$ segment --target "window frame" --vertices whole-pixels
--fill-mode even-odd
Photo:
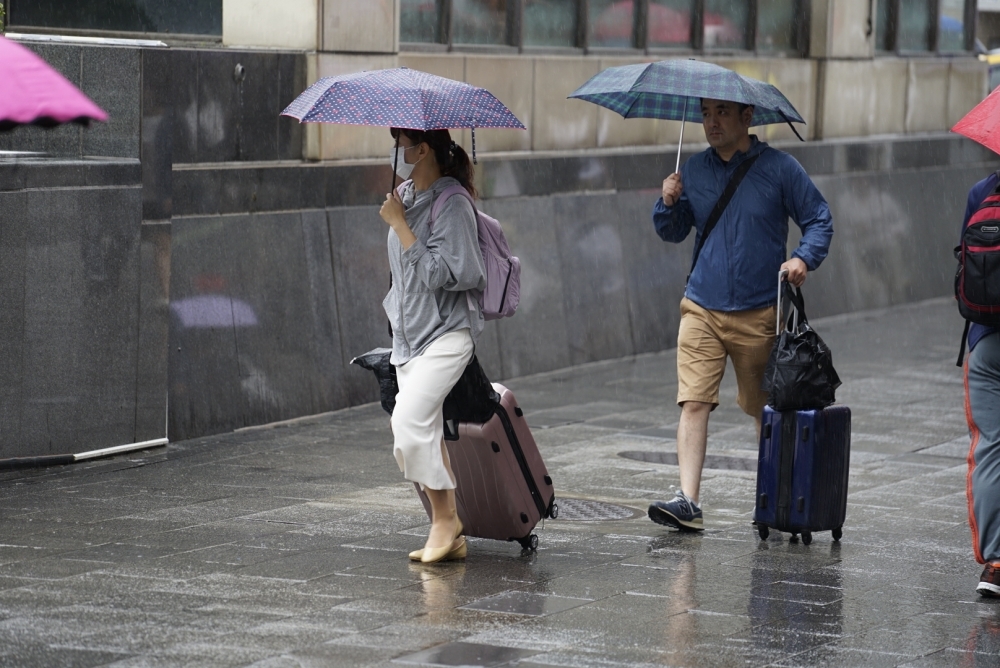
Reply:
[[[940,0],[929,0],[928,5],[929,16],[927,42],[928,48],[924,50],[901,49],[899,43],[899,25],[902,0],[886,0],[888,4],[888,24],[886,28],[887,45],[884,49],[876,40],[875,50],[877,54],[911,57],[926,57],[946,55],[961,55],[972,54],[974,50],[976,27],[976,0],[964,0],[963,16],[964,48],[959,50],[941,50],[940,45],[940,15],[941,5]],[[872,3],[872,19],[878,20],[877,0]]]
[[[454,43],[452,38],[453,0],[437,0],[439,22],[437,42],[400,42],[400,50],[407,52],[470,52],[548,54],[647,55],[679,55],[694,54],[712,56],[734,56],[763,55],[781,57],[805,57],[809,51],[811,1],[807,0],[795,0],[795,12],[793,28],[794,48],[782,51],[761,51],[758,47],[759,0],[747,0],[749,5],[744,48],[704,48],[704,17],[706,0],[692,0],[691,36],[685,46],[649,46],[649,0],[633,0],[632,47],[603,47],[589,45],[589,0],[575,0],[577,24],[574,45],[544,46],[523,45],[523,22],[525,0],[507,0],[507,40],[504,44],[486,45]]]
[[[4,31],[12,33],[56,35],[63,35],[75,37],[92,37],[116,39],[138,39],[157,40],[169,44],[185,45],[190,44],[222,44],[223,36],[221,32],[217,34],[201,33],[185,33],[118,30],[109,30],[90,28],[75,28],[60,26],[39,26],[15,23],[11,23],[12,5],[26,4],[32,0],[0,0],[5,12],[4,21]]]

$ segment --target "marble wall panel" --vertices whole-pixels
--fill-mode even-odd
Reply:
[[[170,311],[169,301],[170,267],[171,260],[170,247],[171,226],[169,221],[141,225],[139,305],[139,312],[136,378],[135,441],[139,442],[165,437],[167,430],[167,402]]]
[[[817,111],[817,138],[825,139],[867,135],[870,124],[869,106],[872,98],[871,63],[862,61],[838,61],[830,60],[821,62],[819,71],[820,87],[819,101]]]
[[[229,296],[251,306],[256,314],[257,326],[235,327],[235,335],[244,425],[262,424],[306,414],[324,412],[343,405],[347,399],[342,384],[341,344],[336,322],[333,278],[326,225],[321,212],[310,212],[305,225],[299,212],[250,215],[230,221],[232,228],[228,242],[233,263]]]
[[[623,246],[623,269],[627,280],[629,309],[633,347],[636,353],[659,351],[675,346],[679,319],[679,303],[683,295],[693,246],[693,233],[681,244],[663,242],[656,234],[652,224],[651,212],[654,202],[660,197],[657,190],[619,192],[615,197],[615,209],[618,213],[619,232]]]
[[[135,414],[140,240],[141,190],[134,187],[52,191],[30,191],[27,195],[27,224],[23,316],[22,429],[13,455],[77,452],[134,441]]]
[[[884,258],[884,240],[877,240],[868,227],[873,218],[880,218],[885,229],[874,233],[886,239],[898,239],[910,227],[906,210],[895,198],[882,196],[885,183],[880,174],[864,176],[815,177],[814,181],[828,201],[833,218],[834,232],[830,253],[819,269],[810,274],[804,289],[810,314],[813,318],[857,309],[882,307],[890,304],[891,287],[885,280],[894,280]],[[800,237],[798,228],[792,225],[789,240],[789,249],[795,249]]]
[[[175,250],[180,254],[172,278],[174,328],[171,340],[171,438],[181,438],[193,433],[209,433],[327,411],[345,405],[349,399],[343,383],[344,369],[325,214],[321,211],[175,219]]]
[[[222,51],[198,51],[197,76],[198,81],[196,122],[197,134],[197,162],[220,162],[240,159],[238,124],[240,117],[240,83],[234,79],[235,67],[244,59],[245,53],[222,50]]]
[[[945,60],[931,60],[911,59],[909,65],[905,130],[910,133],[947,130],[949,62]]]
[[[566,99],[569,94],[598,72],[599,60],[561,57],[536,58],[534,68],[534,106],[532,124],[532,150],[543,150],[596,147],[597,143],[598,106],[577,100]]]
[[[244,67],[245,79],[237,85],[237,119],[236,138],[237,160],[275,160],[278,156],[278,136],[279,114],[282,108],[279,98],[280,88],[280,64],[279,55],[266,53],[245,53],[240,56],[238,64]]]
[[[809,279],[806,292],[810,305],[810,315],[814,317],[888,306],[950,294],[955,266],[952,249],[956,243],[965,205],[965,190],[983,175],[984,171],[971,167],[938,170],[926,169],[918,172],[857,175],[824,176],[814,179],[828,199],[834,219],[834,236],[829,257]],[[797,230],[793,227],[789,248],[797,244]]]
[[[907,108],[907,62],[902,59],[890,57],[873,59],[870,72],[872,96],[867,110],[869,114],[868,131],[872,134],[904,133],[905,129]]]
[[[526,126],[528,130],[496,129],[477,129],[477,151],[489,152],[531,150],[534,64],[532,58],[520,57],[484,56],[468,55],[465,59],[465,79],[467,83],[487,89],[509,108],[514,115]]]
[[[286,0],[277,3],[254,0],[225,0],[224,5],[222,29],[223,44],[227,46],[314,50],[318,48],[319,22],[319,0]]]
[[[172,224],[170,289],[171,305],[169,341],[169,415],[168,434],[172,441],[232,430],[244,425],[242,407],[243,403],[236,335],[237,328],[257,326],[258,316],[251,303],[233,301],[230,291],[233,282],[235,261],[231,256],[229,237],[236,233],[243,216],[174,217]]]
[[[304,55],[283,53],[278,55],[278,73],[279,79],[277,83],[278,97],[277,112],[283,111],[306,87],[306,60]],[[303,125],[293,118],[278,115],[277,122],[277,131],[278,159],[285,160],[300,160],[303,156]]]
[[[769,58],[767,62],[767,81],[777,87],[786,97],[806,121],[805,125],[796,123],[795,128],[804,139],[809,140],[815,138],[816,100],[816,92],[818,81],[818,67],[816,61],[807,59],[781,58]],[[773,124],[767,126],[756,128],[755,132],[765,141],[792,140],[798,139],[787,124]]]
[[[394,53],[398,51],[399,21],[399,4],[397,0],[319,0],[322,18],[322,39],[321,50],[326,51],[372,53]]]
[[[82,135],[82,155],[130,158],[138,158],[140,154],[141,98],[141,49],[106,47],[102,48],[87,48],[82,51],[81,87],[94,102],[108,113],[108,123],[93,123]]]
[[[141,99],[140,153],[143,185],[143,220],[168,220],[172,214],[172,177],[174,122],[174,101],[172,97],[174,70],[169,51],[165,49],[143,49],[141,53],[142,78]]]
[[[985,98],[989,91],[989,69],[987,65],[977,60],[969,59],[953,59],[950,64],[947,119],[948,126],[952,126],[956,123],[977,104]]]
[[[0,386],[0,459],[16,456],[24,450],[20,447],[23,405],[24,354],[23,313],[25,294],[25,256],[28,227],[28,194],[24,192],[0,192],[0,209],[5,213],[0,219],[0,271],[5,278],[0,283],[0,332],[5,343],[0,346],[0,376],[4,379]]]
[[[513,254],[520,259],[522,269],[520,302],[515,316],[495,322],[502,360],[501,377],[507,378],[564,367],[570,364],[563,276],[557,240],[553,198],[507,198],[488,200],[481,203],[482,209],[500,221]]]
[[[387,318],[381,305],[391,283],[387,252],[388,228],[378,215],[378,206],[328,208],[327,217],[330,233],[330,245],[337,302],[338,323],[343,352],[345,387],[351,405],[378,400],[378,387],[371,372],[349,364],[354,357],[377,347],[391,347]]]
[[[313,385],[313,401],[319,405],[321,411],[333,410],[349,404],[350,394],[345,380],[348,373],[349,360],[345,360],[345,353],[341,334],[342,330],[338,308],[334,270],[332,262],[330,230],[326,211],[321,208],[301,212],[302,239],[305,269],[303,276],[308,279],[307,303],[309,318],[304,320],[313,332],[309,342],[308,358],[302,358],[299,362],[305,366],[314,364],[316,378]],[[296,327],[293,322],[291,333],[294,337]]]
[[[624,267],[625,257],[613,194],[581,194],[553,196],[553,209],[556,232],[556,246],[560,257],[566,325],[571,365],[634,353],[628,302],[628,290]]]
[[[169,96],[174,115],[172,151],[172,163],[192,163],[198,161],[199,145],[199,110],[198,106],[199,82],[199,52],[195,50],[171,49],[168,53],[168,67],[173,73],[170,80]],[[155,81],[146,77],[144,81],[144,88],[156,91]],[[148,75],[155,75],[155,70],[151,69]]]
[[[223,180],[221,170],[198,166],[191,169],[173,169],[171,177],[172,181],[172,216],[208,215],[220,213],[220,201],[221,185]]]

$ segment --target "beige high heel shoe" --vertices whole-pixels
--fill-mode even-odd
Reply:
[[[451,549],[441,561],[457,560],[466,558],[467,554],[467,545],[464,537],[459,537],[452,544]],[[424,549],[419,549],[409,553],[409,560],[417,562],[422,560]]]
[[[433,563],[443,560],[452,552],[453,544],[439,548],[424,548],[420,561],[423,563]],[[456,523],[455,540],[460,537],[464,528],[460,519],[456,518]],[[461,550],[465,550],[465,542],[463,539]]]

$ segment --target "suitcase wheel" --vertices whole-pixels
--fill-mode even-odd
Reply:
[[[557,519],[559,513],[559,509],[558,504],[553,502],[550,507],[548,514],[549,518],[553,519]]]
[[[538,544],[538,538],[536,534],[531,534],[524,538],[518,540],[523,549],[524,550],[533,551],[537,550]]]
[[[761,540],[765,540],[766,541],[769,535],[769,529],[766,525],[758,524],[757,527],[757,532]]]
[[[803,531],[801,535],[802,539],[802,543],[805,545],[809,545],[812,541],[812,537],[811,532]]]
[[[832,537],[834,541],[839,541],[842,536],[842,527],[839,527],[832,530]]]

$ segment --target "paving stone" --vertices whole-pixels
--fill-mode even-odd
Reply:
[[[670,497],[679,483],[676,465],[625,459],[618,454],[630,450],[674,455],[677,418],[674,351],[645,354],[505,381],[519,395],[560,497],[635,508],[635,517],[603,521],[548,521],[536,528],[541,547],[525,554],[517,544],[470,538],[467,560],[434,565],[411,564],[405,554],[423,545],[428,517],[394,461],[386,418],[377,405],[169,445],[154,452],[0,476],[0,666],[389,666],[393,665],[654,666],[990,665],[1000,649],[1000,606],[975,596],[979,568],[971,557],[964,492],[967,443],[960,372],[953,367],[954,339],[962,327],[948,298],[866,314],[812,322],[835,352],[844,385],[837,395],[854,413],[848,514],[842,542],[818,532],[809,547],[775,531],[763,542],[751,527],[755,470],[706,469],[701,490],[707,531],[683,534],[649,522],[644,513],[649,501]],[[709,429],[709,456],[754,461],[757,447],[751,421],[735,407],[735,380],[728,372]],[[896,339],[921,344],[884,345]]]

